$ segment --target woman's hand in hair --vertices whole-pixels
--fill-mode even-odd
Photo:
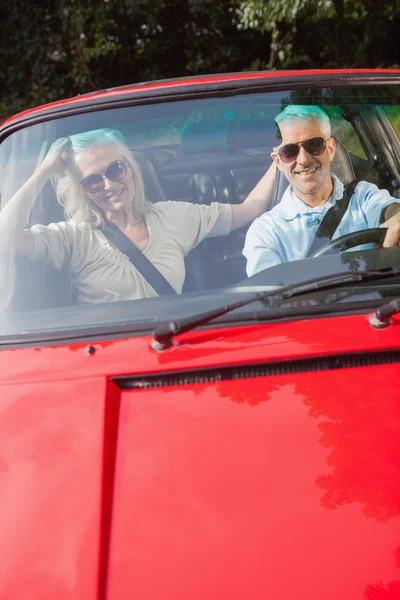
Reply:
[[[37,169],[41,172],[46,173],[48,177],[61,172],[65,167],[68,160],[68,156],[71,146],[70,138],[66,137],[67,138],[61,138],[52,144],[46,156]]]

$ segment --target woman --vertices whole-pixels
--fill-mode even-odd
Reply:
[[[167,280],[177,293],[181,292],[185,277],[184,256],[206,237],[224,235],[251,222],[269,208],[270,197],[264,193],[257,193],[258,185],[241,205],[213,203],[209,206],[170,201],[152,204],[146,200],[140,171],[119,131],[102,129],[61,139],[54,143],[43,161],[30,178],[6,205],[0,215],[0,232],[13,232],[14,251],[32,261],[44,259],[60,270],[66,264],[77,289],[79,303],[109,302],[156,296],[156,292],[125,255],[112,244],[104,234],[104,225],[110,223],[119,228],[144,254]],[[67,221],[46,226],[36,225],[28,230],[24,228],[37,195],[50,178],[55,182],[58,201],[64,206]],[[271,168],[264,178],[262,189],[271,189],[274,172]]]

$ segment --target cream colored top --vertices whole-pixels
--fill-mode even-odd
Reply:
[[[135,299],[157,296],[156,292],[132,264],[127,256],[112,246],[100,229],[79,229],[72,221],[41,225],[34,225],[31,229],[34,241],[34,248],[30,260],[44,259],[60,270],[66,265],[78,291],[78,303],[97,303]],[[213,203],[209,206],[173,201],[155,203],[144,218],[149,231],[149,242],[143,252],[177,292],[181,293],[185,278],[185,268],[184,257],[206,237],[225,235],[229,233],[231,227],[232,213],[230,204]]]

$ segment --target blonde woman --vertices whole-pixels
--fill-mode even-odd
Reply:
[[[257,194],[257,187],[242,204],[236,205],[217,203],[206,205],[169,201],[152,204],[145,199],[141,172],[119,131],[102,129],[65,138],[54,143],[43,161],[30,178],[6,205],[0,215],[0,233],[13,231],[13,250],[18,255],[27,257],[30,261],[45,260],[60,270],[66,265],[78,292],[78,303],[94,303],[135,299],[156,296],[157,292],[134,266],[127,256],[114,245],[104,233],[104,227],[111,224],[126,236],[160,272],[176,293],[180,293],[185,279],[185,256],[206,237],[224,235],[251,222],[269,207],[270,197],[264,193]],[[46,225],[36,225],[29,229],[24,228],[36,197],[49,179],[56,183],[57,200],[64,206],[66,221]],[[264,179],[263,187],[272,188],[274,173],[271,168]]]

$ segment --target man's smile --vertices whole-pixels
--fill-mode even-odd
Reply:
[[[318,168],[318,166],[314,166],[316,167],[310,167],[305,169],[297,170],[293,171],[293,173],[302,177],[305,177],[313,174]]]

